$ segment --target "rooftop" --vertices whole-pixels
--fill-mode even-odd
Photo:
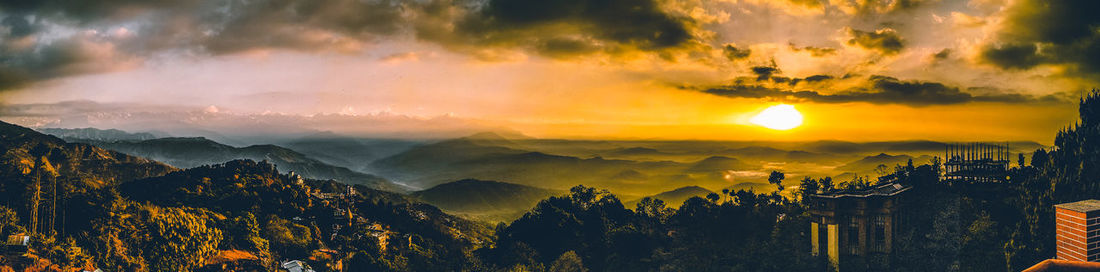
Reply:
[[[1023,271],[1024,272],[1038,272],[1061,271],[1096,271],[1100,270],[1100,263],[1092,262],[1085,262],[1071,261],[1052,259],[1047,259]]]
[[[1100,200],[1092,199],[1060,204],[1055,205],[1055,207],[1084,213],[1096,211],[1100,211]]]
[[[850,190],[844,190],[815,195],[817,197],[830,198],[853,197],[887,196],[892,196],[908,190],[912,187],[894,183],[886,183],[888,184],[878,185],[867,189],[854,191]]]

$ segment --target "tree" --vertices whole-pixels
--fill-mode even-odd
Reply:
[[[1038,168],[1040,168],[1046,165],[1049,158],[1047,152],[1043,149],[1038,149],[1033,153],[1031,161],[1031,166]]]
[[[782,186],[782,182],[785,178],[785,177],[784,173],[777,171],[772,171],[769,176],[768,180],[770,184],[775,184],[780,192],[781,191],[785,188]]]
[[[711,202],[714,203],[716,203],[720,198],[718,194],[716,193],[710,193],[706,195],[706,199]]]
[[[1026,166],[1026,162],[1024,153],[1019,153],[1018,156],[1018,167],[1022,168]]]
[[[825,177],[820,179],[819,180],[819,186],[818,188],[822,191],[827,193],[835,189],[834,186],[835,186],[833,182],[831,177]]]
[[[649,197],[645,197],[637,203],[635,213],[653,218],[662,219],[671,211],[667,211],[664,201],[656,198]]]
[[[554,272],[586,272],[587,270],[583,265],[582,261],[574,251],[567,251],[557,258],[551,265],[549,271]]]
[[[220,230],[208,226],[215,225],[208,219],[178,208],[147,209],[148,222],[145,224],[144,235],[150,238],[142,247],[152,271],[189,271],[204,264],[206,260],[216,254],[218,245],[223,237]]]
[[[804,198],[812,194],[814,194],[819,190],[818,182],[812,178],[807,176],[808,177],[804,177],[800,183],[800,197]]]
[[[888,174],[889,172],[889,167],[888,167],[884,164],[879,164],[879,165],[875,167],[874,172],[879,176],[884,176]]]
[[[0,235],[4,235],[6,230],[10,232],[15,228],[18,227],[18,217],[15,211],[5,206],[0,206]],[[0,236],[1,237],[7,237],[5,236]]]

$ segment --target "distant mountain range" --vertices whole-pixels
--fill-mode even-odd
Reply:
[[[238,159],[246,159],[258,161],[269,161],[285,171],[293,171],[307,178],[320,179],[332,179],[351,184],[360,184],[375,189],[400,192],[405,192],[407,188],[374,175],[353,171],[345,167],[334,166],[289,149],[274,145],[256,145],[239,148],[226,145],[201,137],[190,137],[188,138],[162,138],[139,141],[113,141],[109,142],[84,139],[72,139],[101,147],[163,162],[177,167],[186,168],[216,164]]]
[[[80,181],[83,185],[95,188],[112,185],[136,179],[161,175],[178,169],[166,164],[109,150],[86,144],[69,143],[61,139],[26,128],[0,121],[0,181],[12,184],[0,186],[19,186],[13,184],[26,179],[37,165],[45,169],[47,175],[62,176],[68,179]],[[9,193],[14,191],[4,191]]]
[[[346,167],[355,171],[364,172],[369,172],[368,167],[370,162],[405,151],[422,143],[417,141],[390,139],[369,139],[348,137],[326,133],[296,139],[278,143],[278,145],[294,150],[331,165]]]
[[[837,170],[860,173],[870,172],[880,165],[885,165],[891,173],[896,165],[907,165],[909,160],[913,160],[914,165],[918,165],[930,163],[932,157],[925,155],[917,157],[913,157],[908,155],[889,155],[881,152],[880,154],[872,156],[868,156],[856,161],[850,162],[837,168]]]
[[[441,208],[446,211],[461,214],[488,215],[494,215],[505,218],[521,214],[529,210],[540,201],[554,195],[563,194],[564,192],[516,184],[502,182],[471,179],[466,179],[438,185],[428,189],[411,193],[412,197]]]
[[[662,200],[665,203],[666,207],[677,208],[685,201],[693,197],[703,197],[714,192],[698,186],[687,186],[653,195],[648,197]],[[638,199],[630,201],[624,203],[625,207],[629,209],[634,209],[641,199]]]
[[[43,133],[56,136],[66,140],[71,139],[90,140],[110,142],[119,141],[137,141],[154,139],[159,137],[151,133],[130,133],[125,131],[114,129],[78,128],[43,128],[38,130]]]
[[[451,181],[464,179],[501,180],[524,185],[561,190],[580,184],[614,189],[620,193],[637,194],[697,184],[704,180],[719,181],[718,172],[722,170],[740,170],[755,169],[755,166],[739,163],[735,158],[719,157],[692,163],[668,161],[643,161],[616,159],[606,159],[599,157],[584,158],[517,149],[498,145],[508,145],[505,139],[459,138],[414,147],[404,152],[375,161],[370,165],[372,172],[417,187],[428,188]]]

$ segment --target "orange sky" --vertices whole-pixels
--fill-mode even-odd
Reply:
[[[602,10],[574,14],[524,14],[543,10],[508,10],[491,4],[478,8],[448,5],[446,1],[396,2],[383,7],[356,1],[334,1],[321,8],[295,13],[301,20],[248,16],[260,13],[278,14],[302,3],[291,1],[285,9],[239,6],[217,16],[227,16],[221,24],[196,20],[195,15],[210,12],[205,5],[107,4],[101,10],[68,10],[63,6],[26,6],[0,27],[0,119],[40,127],[96,126],[105,128],[141,129],[140,120],[209,129],[213,123],[294,117],[302,129],[370,136],[373,131],[433,131],[438,125],[424,120],[459,120],[447,131],[509,129],[545,139],[865,140],[1031,140],[1049,144],[1057,130],[1076,120],[1075,97],[1099,84],[1091,63],[1078,62],[1071,47],[1062,48],[1061,39],[1043,36],[1030,29],[1028,22],[1060,7],[1036,8],[1037,1],[915,1],[911,6],[898,6],[896,1],[754,1],[637,0],[641,13],[610,13],[630,25],[610,24]],[[804,126],[788,131],[774,131],[749,124],[747,119],[767,107],[781,102],[794,105],[805,116]],[[318,121],[324,113],[349,117],[339,127]],[[99,106],[66,109],[66,101],[85,101]],[[1080,42],[1100,42],[1099,34],[1070,37]],[[148,14],[166,14],[166,20],[151,20]],[[538,5],[566,5],[555,0]],[[1060,27],[1054,17],[1048,27]]]

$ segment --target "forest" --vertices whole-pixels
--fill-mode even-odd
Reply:
[[[809,218],[802,196],[836,190],[856,190],[873,186],[877,178],[836,181],[828,177],[788,180],[777,170],[768,178],[775,186],[799,186],[793,194],[731,190],[688,199],[676,209],[656,198],[644,198],[631,207],[605,189],[577,184],[565,194],[547,197],[515,221],[490,225],[447,214],[437,208],[401,194],[323,180],[304,179],[294,173],[282,173],[272,163],[240,160],[182,170],[159,163],[82,144],[75,144],[6,123],[0,130],[0,144],[4,148],[0,176],[0,235],[30,234],[32,241],[25,254],[12,254],[9,248],[0,258],[0,271],[64,271],[99,268],[109,271],[270,271],[286,260],[302,260],[318,271],[819,271],[829,268],[824,258],[810,255]],[[1055,255],[1053,208],[1055,204],[1100,197],[1100,92],[1094,91],[1079,101],[1080,122],[1056,133],[1054,148],[1020,156],[1004,183],[943,184],[939,157],[926,164],[897,165],[889,175],[914,188],[907,193],[905,207],[910,215],[891,253],[844,259],[841,268],[857,271],[1018,271]]]

